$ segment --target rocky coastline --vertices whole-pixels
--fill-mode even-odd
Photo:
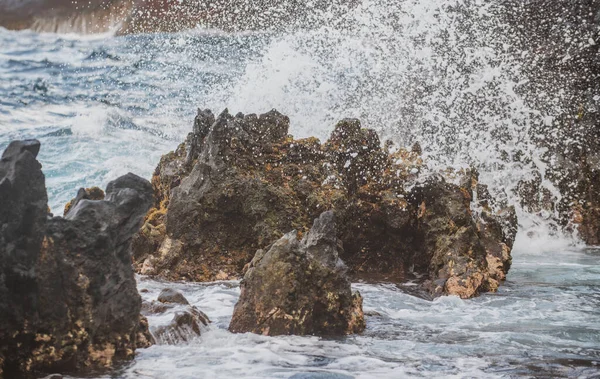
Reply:
[[[207,281],[242,278],[256,251],[263,249],[294,229],[302,236],[309,232],[312,221],[323,212],[332,210],[337,220],[337,236],[343,245],[340,257],[348,267],[350,276],[355,279],[367,276],[376,280],[401,281],[409,272],[428,277],[423,286],[434,296],[451,294],[466,298],[497,289],[510,267],[510,254],[517,227],[514,208],[493,202],[484,185],[478,183],[476,171],[430,175],[425,179],[418,174],[425,167],[417,145],[410,150],[395,148],[389,143],[382,145],[375,131],[361,128],[359,120],[347,119],[337,124],[329,140],[322,144],[315,138],[296,140],[288,135],[289,119],[276,111],[260,115],[231,115],[227,110],[216,117],[207,110],[198,112],[193,131],[176,151],[163,156],[152,179],[156,201],[133,244],[134,265],[139,273],[167,280]]]
[[[227,110],[216,116],[210,110],[199,110],[191,133],[176,150],[163,156],[150,182],[131,174],[115,179],[104,191],[96,187],[81,189],[65,207],[63,218],[49,214],[44,174],[36,158],[41,144],[34,140],[12,142],[3,154],[0,166],[0,295],[1,318],[0,371],[6,377],[31,377],[53,372],[81,372],[108,368],[133,358],[136,350],[154,344],[179,344],[199,335],[211,320],[178,292],[165,289],[155,301],[142,304],[133,272],[170,281],[241,280],[241,294],[228,329],[235,333],[340,336],[362,332],[366,326],[361,294],[352,291],[350,282],[364,278],[377,282],[400,282],[410,275],[419,277],[423,297],[453,295],[466,299],[499,289],[511,266],[511,251],[517,231],[515,208],[492,198],[474,170],[432,172],[428,169],[417,144],[408,150],[380,140],[376,132],[362,127],[358,119],[342,119],[324,143],[315,138],[295,139],[289,133],[290,119],[274,110],[261,115],[230,114]],[[160,328],[149,328],[145,316],[160,314],[176,311],[171,323]]]
[[[0,3],[0,26],[12,30],[30,29],[39,32],[92,34],[99,33],[115,32],[119,35],[165,32],[169,33],[192,29],[198,27],[223,30],[227,32],[252,31],[270,32],[288,30],[292,28],[304,28],[308,25],[317,23],[321,13],[327,11],[340,16],[359,3],[354,0],[339,4],[324,1],[308,2],[294,0],[272,1],[263,0],[250,2],[225,0],[208,1],[194,0],[94,0],[79,3],[66,0],[37,0],[19,1],[7,0]]]

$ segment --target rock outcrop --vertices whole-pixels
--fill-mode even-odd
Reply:
[[[63,215],[64,216],[69,212],[73,205],[77,203],[82,200],[104,200],[105,194],[103,190],[98,187],[92,187],[90,188],[81,188],[78,192],[75,198],[74,198],[66,204],[64,208]]]
[[[516,231],[516,218],[511,207],[477,199],[488,191],[478,182],[476,172],[454,173],[454,184],[438,175],[421,184],[420,172],[425,168],[417,146],[410,150],[396,149],[386,143],[383,148],[375,131],[361,128],[359,120],[342,120],[335,128],[329,140],[323,144],[315,138],[296,140],[288,135],[289,119],[275,111],[260,115],[231,115],[226,111],[216,117],[209,111],[199,111],[193,131],[176,151],[163,156],[152,178],[156,201],[132,246],[136,268],[140,273],[171,280],[205,281],[240,278],[244,267],[259,249],[263,249],[290,230],[296,230],[302,235],[308,232],[312,221],[324,211],[333,210],[338,221],[337,235],[345,247],[341,257],[354,277],[362,275],[400,281],[408,270],[427,275],[436,284],[430,286],[434,294],[445,293],[469,297],[483,291],[495,290],[510,268],[510,252]],[[455,236],[456,230],[464,233],[463,237]],[[440,258],[449,252],[453,258]]]
[[[297,232],[293,231],[285,235],[266,250],[259,250],[250,264],[242,282],[240,299],[235,307],[229,330],[236,333],[249,332],[266,335],[342,335],[358,333],[364,330],[365,324],[362,306],[362,298],[358,292],[352,293],[345,265],[338,256],[342,246],[336,235],[336,227],[333,212],[328,211],[316,219],[312,228],[300,242],[297,238]]]
[[[37,140],[12,142],[5,151],[0,162],[0,366],[6,377],[28,376],[50,371],[68,372],[109,367],[116,361],[133,358],[136,347],[146,347],[152,342],[147,323],[140,315],[141,302],[131,265],[130,242],[152,203],[152,188],[149,182],[132,174],[126,175],[110,183],[106,190],[106,199],[101,201],[77,199],[65,217],[49,218],[44,174],[36,157],[41,145]]]
[[[495,291],[505,278],[511,264],[511,250],[516,232],[517,219],[513,208],[509,207],[503,208],[501,212],[493,214],[491,201],[485,187],[477,183],[477,176],[464,176],[465,181],[461,186],[451,185],[438,178],[432,180],[415,190],[415,198],[420,205],[418,215],[418,229],[421,233],[422,245],[425,250],[421,256],[427,260],[421,264],[429,264],[429,279],[427,286],[433,294],[454,294],[466,299],[484,291]],[[481,199],[473,203],[474,194],[480,195]]]

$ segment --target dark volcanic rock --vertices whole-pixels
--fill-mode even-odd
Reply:
[[[343,335],[361,332],[366,327],[362,307],[362,299],[359,293],[352,293],[345,265],[339,257],[342,242],[337,239],[333,212],[327,211],[315,220],[313,227],[302,241],[297,241],[297,231],[289,232],[272,245],[266,252],[261,250],[256,253],[241,284],[241,296],[235,307],[229,330],[237,333],[250,332],[266,335]]]
[[[175,344],[187,341],[196,336],[201,335],[201,326],[207,326],[210,322],[208,316],[201,311],[196,306],[191,306],[186,298],[179,292],[172,289],[164,289],[159,295],[157,301],[147,302],[143,302],[142,307],[142,314],[147,316],[159,314],[162,314],[168,311],[175,311],[174,317],[169,324],[153,328],[152,332],[158,344]]]
[[[44,235],[47,213],[47,196],[45,186],[45,178],[41,170],[41,164],[35,159],[41,146],[37,140],[11,142],[3,154],[0,163],[0,342],[0,377],[3,371],[7,377],[14,375],[12,369],[14,355],[19,353],[18,339],[13,337],[13,333],[21,331],[26,321],[38,306],[38,283],[36,279],[35,267]],[[30,349],[26,354],[32,354]]]
[[[97,187],[86,188],[86,189],[82,188],[78,191],[77,196],[66,204],[63,213],[65,217],[71,208],[82,200],[104,200],[105,194],[103,190]]]
[[[114,361],[133,358],[136,347],[148,347],[151,339],[146,321],[140,315],[141,301],[131,266],[130,241],[152,203],[151,184],[131,173],[108,184],[105,201],[78,200],[65,218],[48,218],[46,189],[41,167],[35,158],[40,146],[38,141],[12,142],[3,155],[0,167],[0,353],[3,363],[0,367],[8,377],[24,376],[40,372],[70,371],[111,366]]]
[[[323,144],[315,138],[296,140],[288,135],[289,119],[275,111],[260,116],[239,114],[233,117],[226,111],[215,118],[210,111],[201,111],[197,116],[194,130],[175,152],[163,156],[152,180],[156,200],[133,244],[135,266],[140,273],[172,280],[206,281],[239,278],[257,250],[263,249],[290,230],[298,230],[301,235],[308,232],[312,221],[324,211],[333,210],[338,221],[337,236],[345,244],[341,257],[348,266],[352,275],[400,279],[410,270],[429,275],[432,280],[452,278],[452,272],[468,272],[467,266],[444,274],[429,267],[437,251],[434,247],[440,237],[451,237],[455,230],[451,227],[429,228],[435,217],[438,224],[451,223],[453,218],[470,228],[470,237],[462,243],[449,244],[456,257],[478,250],[475,269],[482,272],[482,280],[470,292],[447,290],[441,292],[468,295],[497,288],[497,280],[488,274],[487,252],[506,262],[510,262],[510,250],[516,229],[516,219],[511,219],[512,224],[503,222],[498,212],[510,209],[487,202],[486,212],[473,213],[470,208],[481,208],[484,204],[474,203],[473,191],[486,193],[485,186],[479,185],[470,173],[456,174],[460,185],[447,183],[442,177],[436,177],[423,186],[415,186],[415,180],[424,166],[417,147],[411,151],[399,149],[390,153],[388,144],[383,148],[375,131],[361,128],[359,120],[342,120],[335,128],[329,140]],[[431,217],[426,224],[420,216],[424,202]],[[468,264],[472,260],[460,259],[447,264]],[[432,193],[432,200],[423,200],[428,191]],[[504,275],[510,265],[502,263]]]

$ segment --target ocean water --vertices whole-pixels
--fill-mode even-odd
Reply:
[[[365,299],[367,329],[362,335],[336,339],[234,335],[226,330],[239,294],[238,283],[163,283],[139,277],[139,287],[145,300],[154,300],[163,287],[176,287],[214,321],[199,338],[176,346],[160,345],[138,351],[136,361],[102,378],[297,378],[506,377],[600,377],[600,250],[582,247],[576,237],[559,232],[552,213],[529,214],[520,208],[514,190],[517,182],[544,170],[539,149],[529,140],[533,126],[549,124],[560,112],[560,91],[553,97],[528,94],[527,102],[520,89],[526,81],[510,33],[494,3],[476,0],[376,0],[363,0],[360,6],[340,20],[323,13],[323,23],[308,30],[276,35],[260,33],[227,34],[218,31],[196,30],[173,34],[153,34],[117,37],[110,34],[89,36],[8,31],[0,28],[0,150],[13,139],[38,138],[43,144],[38,158],[43,165],[52,211],[58,215],[80,187],[105,184],[128,171],[149,178],[162,155],[176,147],[190,131],[197,107],[248,113],[277,109],[291,118],[291,133],[298,137],[315,136],[325,140],[339,118],[358,117],[385,138],[407,146],[417,141],[422,145],[430,173],[442,167],[475,165],[493,194],[516,205],[520,223],[509,277],[496,294],[486,294],[470,301],[447,296],[433,301],[419,297],[414,284],[355,283]],[[149,318],[151,328],[170,321],[171,314]],[[542,183],[557,199],[561,194],[546,180]]]

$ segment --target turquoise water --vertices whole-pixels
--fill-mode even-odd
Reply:
[[[10,139],[37,138],[43,143],[39,158],[44,167],[52,210],[58,213],[81,186],[105,185],[111,180],[130,171],[149,178],[161,155],[171,150],[184,139],[190,129],[198,107],[218,107],[234,79],[241,75],[245,63],[268,39],[249,36],[143,36],[112,38],[87,38],[25,32],[12,32],[0,30],[0,148],[4,148]]]

